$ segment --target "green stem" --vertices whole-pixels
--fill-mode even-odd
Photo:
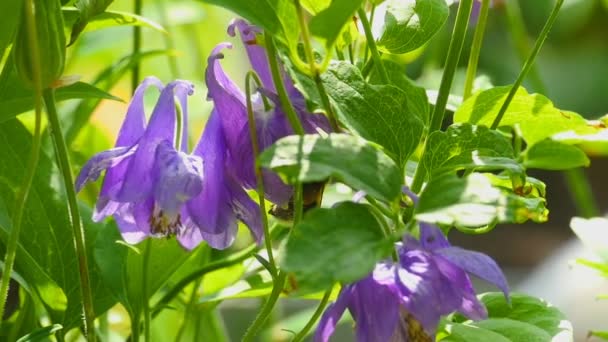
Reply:
[[[95,341],[96,337],[94,330],[94,316],[93,299],[88,270],[88,265],[84,232],[80,215],[69,158],[69,153],[63,136],[56,108],[56,104],[53,89],[47,89],[42,93],[47,110],[47,115],[51,134],[55,147],[56,158],[62,175],[64,184],[66,191],[69,211],[76,254],[78,261],[80,280],[80,288],[84,309],[84,314],[85,332],[88,342]]]
[[[537,56],[547,37],[558,15],[564,0],[557,0],[557,1],[551,14],[539,36],[532,51],[526,61],[517,79],[511,88],[507,96],[491,126],[491,129],[496,129],[499,125],[501,120],[520,86],[528,73],[531,69]]]
[[[308,30],[308,26],[305,19],[304,12],[299,0],[294,0],[295,5],[302,37],[304,49],[304,53],[308,63],[309,63],[310,69],[309,71],[314,75],[315,74],[316,66],[310,39],[310,35]]]
[[[529,44],[527,31],[518,1],[505,1],[506,9],[506,15],[508,22],[507,27],[515,46],[518,55],[521,61],[525,61],[530,51],[530,44]],[[529,78],[536,90],[542,93],[546,93],[546,89],[539,72],[537,68],[534,66],[530,69]]]
[[[209,273],[244,261],[257,251],[258,247],[254,244],[247,248],[229,256],[224,259],[209,263],[192,272],[174,285],[169,291],[165,293],[161,299],[157,302],[152,311],[152,316],[154,317],[160,313],[162,309],[166,308],[173,299],[189,284],[199,278]]]
[[[180,327],[176,336],[175,341],[177,342],[181,341],[183,335],[185,331],[187,326],[188,318],[194,316],[194,309],[196,304],[196,300],[198,289],[199,288],[203,278],[199,277],[195,282],[187,305],[184,314],[184,321]]]
[[[168,50],[175,50],[175,45],[172,38],[173,36],[171,31],[170,33],[171,25],[167,16],[168,12],[164,2],[167,0],[156,0],[156,4],[157,10],[160,20],[160,24],[167,30],[167,34],[163,35],[165,41],[165,45]],[[167,55],[170,70],[173,78],[176,79],[180,78],[180,74],[176,56],[172,53]]]
[[[464,91],[463,100],[465,100],[471,96],[474,82],[476,76],[478,63],[486,27],[490,4],[490,0],[482,0],[480,12],[473,40],[467,70]]]
[[[272,311],[283,289],[283,288],[287,274],[288,273],[280,271],[278,275],[274,281],[273,289],[270,295],[266,301],[263,307],[252,324],[247,330],[245,334],[242,339],[243,342],[253,341],[258,332],[263,326],[266,320]]]
[[[331,295],[333,289],[330,288],[326,291],[317,308],[313,314],[310,319],[301,331],[293,338],[292,342],[299,342],[303,340],[308,334],[311,329],[312,329],[316,322],[323,312],[328,302]]]
[[[33,73],[34,91],[35,122],[31,150],[23,182],[16,194],[15,203],[15,209],[13,213],[12,226],[6,248],[6,252],[4,260],[4,267],[0,287],[0,322],[4,314],[11,276],[15,260],[18,243],[24,211],[29,194],[37,168],[39,158],[41,142],[42,91],[41,78],[41,68],[39,48],[32,0],[27,0],[24,7],[25,11],[25,18],[28,30],[28,42],[31,53]]]
[[[600,210],[598,207],[594,198],[591,186],[582,168],[575,168],[563,172],[569,189],[573,197],[573,201],[577,209],[578,214],[586,218],[592,218],[590,217],[600,216]]]
[[[280,70],[279,68],[277,50],[272,35],[268,33],[265,33],[265,39],[268,55],[268,59],[273,81],[278,94],[282,109],[283,109],[294,132],[298,135],[304,135],[304,130],[302,125],[298,118],[294,108],[290,101],[285,88]]]
[[[132,48],[134,57],[140,53],[142,42],[142,38],[141,27],[137,25],[133,27],[133,46]],[[139,83],[140,77],[140,61],[134,63],[132,70],[131,87],[133,93],[137,87]],[[134,0],[134,14],[141,15],[142,13],[143,0]]]
[[[148,288],[149,270],[149,265],[151,249],[151,241],[149,237],[144,243],[145,243],[143,258],[142,286],[143,307],[144,325],[144,337],[146,342],[151,342],[151,320],[152,322],[150,307],[149,302],[151,295]]]
[[[384,84],[390,84],[390,79],[382,61],[381,57],[377,49],[376,43],[371,30],[371,27],[366,14],[362,8],[359,8],[358,11],[359,18],[363,27],[367,41],[367,45],[369,48],[375,63],[374,63],[379,72],[380,76]],[[473,1],[469,0],[467,1]]]
[[[452,34],[452,36],[448,50],[447,57],[436,103],[431,118],[431,122],[428,134],[430,134],[440,129],[442,124],[449,95],[464,43],[470,15],[472,8],[473,0],[462,0],[459,4],[456,20]],[[421,189],[426,176],[425,168],[417,167],[412,184],[410,188],[414,193],[418,193]],[[426,150],[426,141],[423,149]]]
[[[262,219],[264,234],[264,239],[268,260],[272,268],[271,273],[276,273],[276,268],[272,248],[272,242],[270,234],[266,207],[265,202],[265,193],[262,170],[258,163],[255,163],[255,171],[257,186],[257,190],[259,201],[260,212]],[[252,149],[253,155],[257,158],[260,152],[257,134],[256,125],[251,98],[252,94],[251,87],[252,80],[255,81],[258,87],[262,86],[261,81],[256,73],[252,71],[247,73],[245,82],[246,94],[246,103],[247,107],[249,131],[252,145]]]

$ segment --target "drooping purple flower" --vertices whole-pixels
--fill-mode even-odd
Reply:
[[[399,262],[380,262],[369,276],[353,284],[344,286],[336,302],[326,310],[319,324],[314,341],[328,341],[339,319],[345,310],[349,309],[356,323],[357,342],[407,341],[423,334],[429,341],[433,340],[440,317],[457,311],[470,318],[476,320],[487,318],[487,312],[483,304],[477,299],[468,272],[497,286],[508,296],[508,287],[504,276],[494,261],[487,255],[451,246],[440,230],[432,225],[420,223],[420,240],[410,237],[406,237],[403,244],[398,247]]]
[[[96,222],[108,216],[114,217],[125,241],[136,244],[148,236],[165,236],[176,235],[181,245],[190,250],[204,240],[212,247],[220,249],[228,247],[235,239],[238,219],[242,221],[251,229],[256,241],[260,242],[262,238],[261,220],[258,206],[237,182],[226,160],[228,152],[219,118],[215,112],[211,115],[202,137],[192,154],[188,154],[187,137],[187,97],[193,93],[193,85],[185,81],[175,81],[165,86],[157,79],[149,76],[136,90],[119,133],[115,148],[96,154],[85,164],[76,181],[76,187],[79,191],[86,182],[97,179],[102,171],[106,172],[93,217]],[[146,124],[143,101],[144,92],[151,85],[162,91],[148,123]],[[181,119],[180,144],[176,140],[177,115],[176,98],[181,108]],[[181,145],[180,150],[175,149],[175,145]]]
[[[220,61],[223,57],[222,50],[233,47],[228,43],[222,43],[215,47],[208,59],[208,64],[206,72],[206,81],[208,88],[208,98],[214,102],[214,106],[221,120],[227,149],[229,150],[228,161],[236,171],[235,176],[239,183],[248,189],[255,188],[256,182],[254,165],[255,157],[253,153],[249,133],[245,93],[227,76],[221,66]],[[260,152],[283,137],[294,133],[279,102],[276,93],[276,88],[272,80],[265,49],[257,43],[256,35],[260,30],[242,20],[236,20],[228,27],[228,33],[234,36],[238,30],[245,45],[252,68],[260,77],[263,86],[252,96],[255,121]],[[327,120],[323,115],[307,113],[303,96],[295,87],[283,69],[283,78],[287,91],[306,132],[315,133],[320,129],[329,132],[329,125]],[[263,173],[266,195],[269,200],[276,204],[285,204],[290,198],[292,194],[292,188],[282,182],[278,176],[264,169]],[[266,97],[271,106],[266,109],[262,100],[262,96]]]

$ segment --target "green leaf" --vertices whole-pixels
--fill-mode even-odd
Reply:
[[[362,190],[370,195],[389,202],[397,198],[401,192],[402,179],[399,169],[392,160],[380,150],[361,138],[344,134],[331,134],[326,138],[316,134],[301,136],[289,136],[281,139],[261,153],[258,162],[264,167],[272,169],[278,173],[289,183],[322,181],[331,177],[348,185],[355,189]]]
[[[606,233],[606,229],[608,226],[608,219],[603,217],[586,218],[574,217],[570,223],[570,227],[587,248],[591,249],[595,253],[602,258],[602,260],[608,263],[608,236]]]
[[[597,130],[588,125],[585,119],[577,113],[564,111],[554,107],[552,102],[544,96],[539,94],[530,95],[524,88],[520,88],[513,99],[500,123],[500,127],[511,127],[518,125],[525,140],[529,147],[556,134],[569,131],[581,134],[590,134]],[[510,86],[492,88],[474,95],[465,101],[454,115],[454,122],[468,122],[472,124],[490,126],[497,115],[510,89]]]
[[[53,340],[50,337],[55,335],[56,332],[62,330],[64,327],[59,324],[55,324],[41,328],[22,337],[17,340],[17,342],[34,342],[49,341]]]
[[[79,0],[74,4],[79,13],[79,17],[73,25],[72,28],[71,37],[70,41],[68,45],[70,45],[75,42],[75,41],[79,35],[85,28],[91,19],[95,16],[104,12],[109,5],[114,1],[112,0]]]
[[[507,303],[502,293],[487,293],[480,296],[480,300],[487,307],[489,319],[477,322],[460,320],[461,316],[454,316],[451,323],[446,324],[439,336],[441,341],[522,341],[572,341],[572,326],[558,309],[540,299],[521,294],[511,294],[511,303]],[[488,339],[489,335],[494,338]]]
[[[338,38],[344,26],[352,20],[352,17],[364,1],[362,0],[332,0],[330,4],[317,13],[310,21],[309,25],[311,34],[325,41],[325,45],[328,50],[330,49]]]
[[[362,278],[372,271],[376,262],[390,254],[392,242],[385,238],[380,224],[368,205],[347,202],[343,202],[331,209],[319,208],[312,210],[306,214],[303,220],[296,226],[282,252],[281,267],[288,272],[293,272],[296,278],[299,291],[308,292],[330,288],[336,282],[350,283]]]
[[[437,339],[441,341],[469,341],[473,342],[490,341],[536,341],[540,342],[553,341],[573,341],[572,325],[559,310],[543,300],[522,294],[511,294],[511,303],[507,302],[501,293],[487,293],[479,296],[483,304],[487,307],[489,319],[476,322],[469,320],[465,321],[453,320],[445,326],[439,335],[448,336]],[[488,340],[488,336],[494,337]],[[499,337],[493,334],[501,335]],[[462,316],[454,316],[458,318]]]
[[[273,284],[272,282],[272,278],[268,272],[261,272],[249,276],[244,279],[240,280],[229,286],[223,288],[216,292],[202,296],[197,302],[202,303],[221,301],[229,299],[242,298],[255,298],[267,296],[271,293]]]
[[[377,42],[379,50],[387,53],[400,54],[412,51],[422,46],[432,38],[442,27],[446,21],[449,15],[449,9],[445,0],[388,0],[384,23],[384,31],[381,37]]]
[[[16,31],[19,26],[22,16],[23,0],[13,0],[9,1],[0,1],[0,13],[5,14],[2,20],[0,20],[0,60],[6,50],[14,40]]]
[[[505,169],[514,174],[523,174],[524,170],[513,158],[514,156],[510,141],[501,134],[486,127],[467,124],[451,125],[445,132],[441,131],[433,132],[428,138],[426,151],[422,158],[420,166],[425,169],[431,179],[439,175],[465,169],[482,170],[496,170]]]
[[[592,331],[588,334],[591,336],[597,337],[602,339],[606,341],[608,341],[608,331]]]
[[[545,139],[529,147],[524,154],[524,166],[527,168],[532,168],[550,170],[565,170],[580,167],[589,166],[590,162],[587,156],[582,150],[575,146],[567,145],[551,139]]]
[[[419,144],[421,140],[424,128],[423,122],[417,115],[407,112],[407,96],[403,90],[391,85],[371,85],[365,82],[359,70],[354,66],[345,62],[336,62],[331,64],[327,72],[322,75],[322,79],[327,89],[329,95],[338,109],[339,119],[348,127],[366,139],[382,145],[392,156],[396,160],[400,167],[403,167],[406,161]]]
[[[89,32],[117,26],[138,26],[150,28],[162,33],[167,34],[167,31],[159,24],[147,18],[131,13],[119,11],[102,11],[87,19],[85,26],[79,27],[79,19],[82,19],[81,12],[75,9],[65,8],[62,10],[67,21],[75,21],[70,43],[72,45],[81,33]]]
[[[22,113],[32,110],[34,107],[33,94],[32,90],[27,88],[19,79],[15,72],[4,70],[2,77],[7,77],[1,81],[6,85],[0,84],[0,88],[5,90],[0,93],[0,107],[2,110],[0,113],[0,123],[4,122]],[[121,99],[95,87],[95,86],[82,82],[76,82],[76,83],[63,87],[57,89],[55,93],[56,101],[63,101],[73,99],[105,99],[117,101],[122,101]],[[11,72],[7,76],[4,71]]]
[[[104,282],[112,291],[114,295],[126,308],[132,318],[139,317],[144,305],[156,291],[160,289],[177,270],[192,254],[182,248],[175,239],[148,239],[135,246],[131,246],[122,241],[121,235],[115,225],[109,225],[95,242],[95,261],[100,269]],[[149,253],[148,266],[148,278],[143,280],[144,260],[145,253]],[[148,298],[144,297],[142,290],[144,281],[146,282]]]
[[[291,51],[296,51],[300,31],[295,6],[291,0],[258,0],[254,1],[248,0],[198,0],[207,3],[223,7],[233,12],[247,20],[251,23],[269,32],[277,39],[289,47]]]
[[[416,219],[425,222],[466,227],[478,227],[498,223],[522,223],[528,220],[532,220],[536,222],[546,222],[548,211],[545,207],[545,202],[543,198],[533,197],[529,198],[517,195],[510,191],[492,186],[491,180],[483,174],[475,173],[461,179],[455,175],[449,174],[432,179],[421,194],[419,203],[416,212]]]
[[[82,301],[80,297],[78,263],[73,243],[72,232],[63,190],[58,182],[48,180],[58,177],[56,168],[46,155],[41,154],[37,171],[25,209],[20,235],[15,268],[31,286],[43,302],[53,323],[61,324],[64,328],[64,333],[82,323]],[[4,203],[14,203],[15,193],[26,173],[24,169],[30,154],[31,136],[18,120],[10,120],[0,125],[0,144],[4,147],[0,152],[0,196]],[[93,299],[96,313],[101,314],[115,304],[110,292],[102,283],[95,263],[89,262],[89,272],[92,290],[95,295]],[[86,241],[94,241],[104,226],[92,222],[90,209],[81,207]],[[11,226],[1,222],[0,239],[6,243]],[[88,259],[93,261],[93,251],[92,244],[87,244]],[[9,207],[8,214],[12,215],[13,208]]]

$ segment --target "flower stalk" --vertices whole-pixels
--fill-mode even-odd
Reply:
[[[485,32],[489,10],[491,0],[482,0],[479,17],[475,31],[468,64],[464,89],[463,100],[465,100],[472,95],[474,81],[476,76],[479,58]]]
[[[381,57],[377,49],[376,43],[371,30],[371,26],[369,21],[365,12],[362,8],[358,8],[358,15],[364,30],[368,46],[373,58],[375,67],[377,68],[381,78],[384,84],[390,84],[390,79],[382,61]]]
[[[94,322],[95,315],[93,305],[93,298],[90,283],[84,233],[77,200],[76,195],[67,146],[63,136],[56,108],[54,90],[52,89],[46,89],[43,93],[43,97],[47,110],[47,114],[52,138],[55,148],[56,157],[63,179],[66,191],[69,211],[76,254],[78,260],[81,296],[83,301],[84,311],[85,334],[89,342],[95,341]]]

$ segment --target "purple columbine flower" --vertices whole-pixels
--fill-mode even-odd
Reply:
[[[216,113],[212,114],[201,139],[192,154],[188,154],[187,139],[187,97],[193,93],[193,85],[185,81],[175,81],[165,86],[157,79],[149,76],[136,90],[119,133],[115,148],[97,154],[86,163],[75,182],[78,191],[89,181],[97,179],[102,171],[106,172],[93,217],[96,222],[111,215],[115,218],[124,239],[130,243],[137,243],[149,236],[167,236],[176,235],[181,245],[188,249],[192,249],[205,239],[214,248],[227,248],[235,239],[238,219],[244,221],[251,230],[257,242],[262,240],[262,232],[259,208],[234,179],[225,162],[227,152],[222,130]],[[147,126],[145,116],[143,100],[144,92],[151,85],[162,91]],[[177,119],[176,98],[180,103],[182,125],[179,134],[181,138],[178,145],[176,135]]]
[[[250,137],[247,118],[246,95],[225,73],[221,66],[220,61],[223,57],[222,50],[233,47],[228,43],[221,43],[215,47],[208,59],[208,64],[206,72],[206,81],[208,88],[208,98],[214,102],[215,110],[219,115],[224,132],[225,141],[228,152],[228,163],[236,170],[235,176],[241,185],[248,189],[255,188],[256,182],[254,165],[255,157],[252,152]],[[233,37],[238,29],[245,45],[252,69],[259,75],[263,86],[252,97],[260,152],[281,138],[293,133],[285,114],[280,105],[267,60],[268,56],[264,48],[257,43],[256,35],[260,30],[242,20],[234,20],[228,28],[228,33]],[[304,98],[291,81],[284,70],[282,70],[283,78],[287,91],[306,132],[311,133],[316,133],[318,129],[330,132],[328,120],[323,115],[307,113]],[[264,169],[263,173],[266,197],[275,204],[283,205],[289,200],[292,194],[292,188],[282,182],[278,176]],[[262,99],[262,95],[266,97],[271,104],[271,108],[265,108]]]
[[[420,227],[420,241],[408,236],[398,248],[399,262],[380,262],[370,275],[357,282],[343,287],[336,302],[325,311],[316,332],[315,342],[328,341],[344,311],[348,308],[355,321],[357,341],[371,342],[422,340],[433,341],[440,317],[457,311],[471,319],[478,320],[487,318],[487,310],[477,298],[468,274],[473,274],[497,286],[508,298],[508,287],[504,276],[495,262],[487,255],[451,246],[440,230],[435,226],[421,222]]]

